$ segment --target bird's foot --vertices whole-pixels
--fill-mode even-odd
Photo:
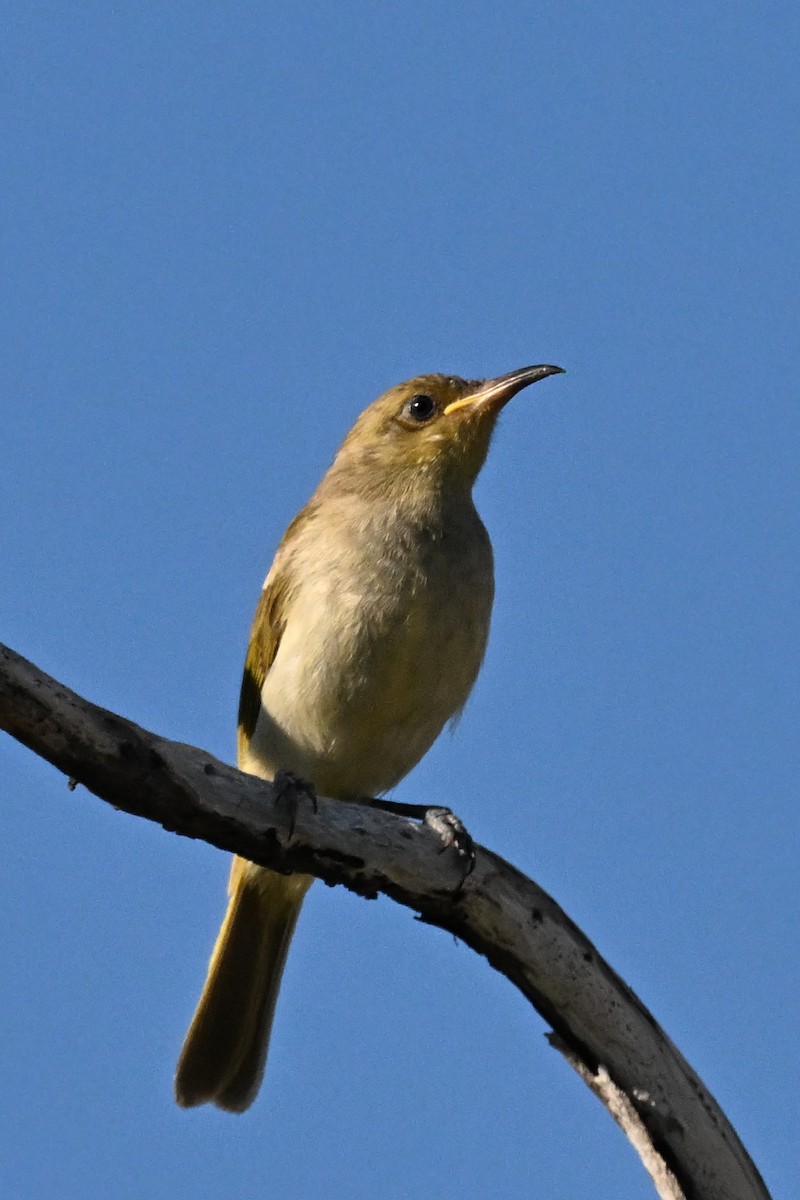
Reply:
[[[476,858],[473,840],[460,818],[448,808],[409,804],[380,798],[365,797],[358,799],[360,803],[394,814],[418,819],[427,827],[437,834],[441,841],[440,854],[451,848],[456,852],[463,870],[462,878],[458,886],[457,891],[462,889],[467,879],[474,869]]]
[[[441,852],[451,847],[462,857],[470,860],[469,874],[474,867],[475,854],[473,839],[459,817],[448,808],[444,807],[430,807],[425,812],[423,823],[439,835],[442,842]]]
[[[458,890],[462,889],[465,882],[474,869],[476,859],[473,839],[459,817],[448,808],[443,807],[428,808],[423,819],[424,824],[438,834],[442,843],[440,853],[452,847],[458,856],[463,870],[463,874]]]
[[[273,784],[275,796],[275,805],[287,812],[289,823],[289,841],[294,835],[297,815],[300,799],[304,798],[311,801],[313,812],[318,813],[318,804],[316,791],[313,783],[289,771],[280,770],[274,775]]]

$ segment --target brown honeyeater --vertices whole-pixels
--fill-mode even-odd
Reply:
[[[516,392],[562,369],[539,364],[491,380],[473,381],[437,374],[422,375],[389,390],[365,410],[353,426],[310,501],[289,526],[267,576],[253,622],[240,697],[237,764],[244,771],[270,780],[282,769],[312,781],[319,794],[345,799],[380,795],[396,785],[426,753],[442,729],[464,706],[479,670],[487,642],[494,587],[491,542],[472,500],[472,489],[486,456],[499,411]],[[183,1107],[211,1102],[234,1113],[245,1110],[254,1100],[264,1071],[271,1025],[286,954],[311,876],[279,874],[236,857],[232,864],[227,911],[212,953],[205,986],[181,1052],[175,1080],[176,1099]]]

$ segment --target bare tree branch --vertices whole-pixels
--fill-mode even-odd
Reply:
[[[547,1036],[550,1044],[562,1053],[566,1060],[595,1095],[600,1099],[636,1150],[653,1182],[661,1200],[686,1200],[687,1195],[670,1169],[663,1155],[658,1152],[647,1129],[633,1104],[618,1085],[614,1083],[605,1067],[601,1066],[593,1073],[587,1066],[557,1034],[552,1033]]]
[[[761,1177],[717,1103],[643,1005],[554,901],[512,866],[483,847],[476,847],[475,869],[462,886],[459,861],[429,828],[383,812],[321,797],[316,806],[302,799],[291,813],[271,784],[240,773],[200,749],[166,740],[84,700],[9,649],[0,646],[0,727],[113,806],[278,870],[307,872],[371,898],[381,892],[418,913],[422,920],[450,931],[483,956],[524,994],[554,1030],[553,1042],[619,1122],[647,1167],[663,1200],[770,1200]]]

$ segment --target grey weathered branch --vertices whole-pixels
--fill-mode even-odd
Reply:
[[[548,895],[508,863],[482,847],[476,847],[475,869],[460,889],[461,865],[430,828],[384,812],[321,797],[316,807],[302,798],[290,814],[270,784],[239,772],[199,749],[164,739],[88,702],[4,646],[0,648],[0,727],[104,800],[125,811],[160,823],[165,829],[204,841],[282,871],[302,870],[366,896],[384,893],[467,943],[517,986],[555,1031],[551,1039],[625,1130],[664,1200],[770,1200],[759,1173],[717,1103],[640,1001]]]

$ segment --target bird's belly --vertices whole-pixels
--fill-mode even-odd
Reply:
[[[341,591],[323,596],[311,594],[294,609],[262,691],[262,708],[249,749],[250,769],[269,775],[286,768],[311,779],[322,794],[348,796],[380,793],[394,786],[425,754],[447,721],[463,707],[479,669],[487,639],[491,592],[477,594],[472,584],[469,604],[459,605],[457,595],[443,600],[438,590],[421,589],[410,601],[390,592]]]

